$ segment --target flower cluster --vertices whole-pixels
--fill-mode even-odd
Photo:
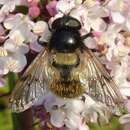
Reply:
[[[84,40],[84,44],[89,48],[95,50],[101,61],[108,70],[113,78],[116,82],[125,98],[130,96],[130,7],[130,0],[58,0],[52,0],[44,4],[42,0],[0,0],[0,6],[1,4],[0,13],[0,86],[4,85],[5,81],[3,77],[10,72],[18,73],[22,71],[27,64],[27,60],[26,55],[32,52],[32,50],[35,52],[40,52],[42,46],[37,42],[41,41],[48,42],[50,37],[51,33],[48,28],[48,23],[51,28],[52,22],[56,19],[65,15],[69,15],[79,20],[81,24],[81,28],[80,31],[81,35],[88,34],[91,35]],[[66,128],[72,130],[87,130],[89,129],[85,122],[94,122],[107,123],[110,116],[105,105],[96,102],[88,96],[84,95],[85,100],[79,98],[72,100],[64,100],[59,98],[50,93],[49,92],[42,102],[47,113],[43,113],[43,116],[39,116],[39,114],[35,114],[42,120],[41,126],[42,128],[46,125],[52,129],[64,130]],[[126,99],[126,106],[130,112],[130,101]],[[121,118],[121,123],[122,122],[129,117],[125,116],[124,118]],[[28,10],[23,13],[22,11],[27,9]],[[118,112],[115,114],[120,115]]]
[[[48,30],[47,23],[44,21],[38,21],[34,22],[34,18],[39,16],[40,12],[39,3],[39,1],[34,0],[30,1],[30,0],[25,1],[21,0],[1,0],[0,2],[1,6],[0,11],[0,86],[4,86],[4,80],[2,77],[6,75],[10,72],[20,73],[25,67],[27,64],[27,60],[25,55],[28,54],[28,53],[30,49],[39,52],[42,48],[43,47],[38,44],[38,38],[42,35],[42,39],[46,40],[49,31]],[[26,14],[22,13],[23,8],[28,8],[28,10]]]
[[[99,123],[102,125],[108,123],[109,123],[110,114],[108,108],[104,105],[98,102],[98,103],[96,102],[90,97],[86,94],[82,95],[84,96],[79,98],[73,99],[65,99],[59,98],[50,92],[45,96],[41,105],[36,104],[36,105],[34,108],[36,117],[40,119],[41,124],[41,128],[44,130],[48,128],[50,128],[53,130],[66,130],[66,128],[70,130],[89,130],[89,128],[87,125],[87,123]],[[42,110],[42,115],[41,112],[41,108]]]

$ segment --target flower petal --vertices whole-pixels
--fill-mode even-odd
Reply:
[[[55,0],[53,0],[49,2],[46,6],[46,8],[51,16],[54,16],[55,15],[57,11],[56,10],[57,1]]]
[[[109,12],[106,8],[99,6],[96,5],[96,6],[91,7],[88,11],[88,16],[92,18],[96,18],[94,19],[98,18],[103,17],[108,17],[109,16]]]
[[[102,19],[98,18],[97,19],[93,19],[93,21],[91,18],[91,25],[94,30],[100,32],[105,31],[105,30],[107,26],[107,25]]]
[[[72,100],[70,103],[69,100],[66,104],[66,106],[64,107],[68,112],[73,111],[73,112],[78,114],[79,113],[83,111],[84,109],[84,103],[80,100],[75,99],[77,100]],[[76,108],[76,109],[75,110],[75,108]]]
[[[127,96],[129,97],[130,95],[130,83],[126,81],[124,83],[123,81],[121,85],[120,83],[120,90],[122,94],[122,95]]]
[[[12,72],[13,72],[17,73],[22,71],[26,65],[27,64],[26,57],[24,55],[18,54],[14,54],[11,56],[9,56],[7,61],[6,62],[6,67]]]
[[[124,115],[119,118],[119,122],[122,124],[130,123],[130,114],[126,114]]]
[[[33,32],[37,34],[47,33],[45,32],[48,30],[48,26],[46,22],[42,21],[37,21],[39,22],[36,22],[33,28]]]
[[[72,8],[75,7],[75,0],[60,0],[59,2],[58,0],[56,7],[57,11],[62,12],[66,14],[69,13]]]
[[[128,30],[130,31],[130,18],[126,21],[126,26]],[[130,16],[129,16],[130,17]]]
[[[89,48],[92,49],[96,49],[97,48],[97,44],[95,40],[93,38],[89,37],[84,40],[84,44]]]
[[[119,12],[112,12],[111,15],[112,19],[114,23],[121,24],[125,22],[125,17]]]
[[[79,126],[79,130],[89,130],[89,127],[85,124],[81,124],[83,125]]]
[[[9,35],[10,39],[12,39],[15,43],[20,44],[21,44],[25,41],[25,37],[23,35],[20,30],[17,29],[15,30],[11,33]]]
[[[65,120],[64,119],[65,124],[69,129],[76,130],[78,129],[82,122],[80,114],[76,114],[71,111],[69,112],[68,112],[66,116],[67,116]]]
[[[64,124],[65,113],[59,110],[54,110],[56,111],[52,111],[51,114],[50,122],[55,126],[58,128],[62,127]]]
[[[32,42],[31,44],[30,42],[30,48],[35,51],[38,52],[40,52],[43,48],[43,46],[42,46],[36,42]]]
[[[19,45],[16,43],[11,39],[7,39],[4,44],[4,49],[5,49],[10,52],[14,52],[12,53],[18,52],[22,54],[24,54],[28,52],[29,50],[29,49],[28,45],[24,44]]]
[[[19,22],[20,24],[20,21],[23,16],[22,14],[17,14],[15,15],[11,15],[7,18],[5,19],[4,23],[4,27],[7,29],[13,29],[11,28],[16,27],[14,26],[18,24]]]

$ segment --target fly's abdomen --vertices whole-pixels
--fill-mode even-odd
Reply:
[[[81,83],[77,80],[71,80],[67,82],[59,81],[53,81],[51,85],[50,84],[49,88],[52,92],[58,96],[65,98],[74,98],[80,96],[84,93],[85,90],[84,89],[82,85],[81,87]]]

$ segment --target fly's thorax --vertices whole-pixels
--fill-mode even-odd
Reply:
[[[78,55],[74,52],[72,53],[67,53],[55,52],[51,54],[50,55],[50,63],[60,65],[69,65],[67,66],[72,65],[76,65],[79,59]]]

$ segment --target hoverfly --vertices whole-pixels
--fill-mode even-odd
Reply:
[[[64,16],[57,19],[52,23],[52,35],[49,42],[46,46],[35,59],[31,65],[27,69],[24,73],[20,80],[18,81],[10,99],[10,103],[13,111],[16,112],[21,112],[27,109],[33,105],[33,104],[47,93],[50,92],[61,98],[65,98],[70,99],[80,97],[84,94],[91,96],[95,101],[99,101],[105,104],[109,107],[114,107],[121,104],[123,100],[122,96],[118,88],[115,83],[111,77],[100,62],[98,58],[91,50],[86,47],[83,43],[84,36],[81,36],[79,32],[81,26],[80,22],[76,19],[70,16]]]

